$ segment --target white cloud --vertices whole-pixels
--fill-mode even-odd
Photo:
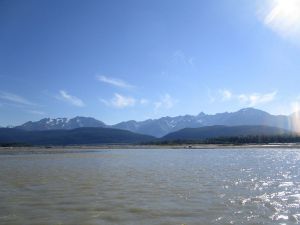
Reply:
[[[73,96],[69,94],[65,91],[64,90],[60,90],[59,93],[58,99],[62,100],[71,104],[78,107],[84,107],[85,105],[83,101],[77,97]]]
[[[7,101],[19,104],[31,106],[35,106],[37,104],[30,102],[32,101],[30,101],[23,97],[12,93],[6,92],[0,92],[0,98]]]
[[[267,0],[266,8],[262,9],[263,13],[263,20],[264,24],[283,37],[299,41],[300,35],[300,0]]]
[[[177,101],[178,100],[173,99],[169,94],[165,94],[165,95],[161,97],[159,101],[155,102],[154,103],[155,110],[164,109],[169,109],[173,108]]]
[[[119,94],[116,93],[114,98],[112,100],[112,105],[118,108],[122,108],[130,106],[134,106],[136,101],[134,98],[130,97],[123,96]]]
[[[274,100],[277,94],[277,91],[274,91],[269,93],[261,94],[263,93],[239,94],[235,94],[231,92],[226,89],[222,89],[224,90],[219,90],[220,98],[221,96],[222,101],[237,100],[242,104],[252,107],[270,102]]]
[[[255,93],[248,96],[245,95],[246,98],[244,100],[249,103],[249,106],[255,106],[261,104],[267,103],[273,101],[275,98],[277,94],[277,93],[275,90],[274,92],[263,94]]]
[[[224,101],[230,100],[233,96],[231,92],[232,91],[230,91],[226,89],[222,89],[224,90],[219,90],[220,95],[221,94],[223,102]]]
[[[128,96],[124,96],[120,94],[116,93],[115,93],[113,98],[109,100],[101,99],[99,100],[103,103],[108,106],[111,106],[117,108],[123,108],[135,106],[136,102],[136,99],[132,97]]]
[[[237,96],[240,102],[245,103],[247,102],[249,98],[248,95],[244,94],[241,94]]]
[[[134,86],[120,79],[113,78],[101,75],[97,76],[96,77],[98,81],[106,83],[117,87],[126,88],[133,88]]]
[[[180,63],[178,62],[183,63],[187,65],[194,66],[194,58],[192,57],[187,56],[183,51],[179,50],[178,50],[174,52],[173,56],[174,62],[178,63]]]
[[[26,110],[27,112],[32,114],[39,115],[46,115],[46,113],[41,111],[33,110]]]

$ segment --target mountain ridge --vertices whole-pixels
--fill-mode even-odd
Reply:
[[[183,115],[172,117],[167,116],[156,119],[150,119],[142,121],[137,121],[133,120],[125,121],[112,125],[108,125],[103,122],[90,117],[76,117],[71,119],[63,118],[59,118],[55,119],[45,118],[39,121],[34,122],[30,121],[19,126],[14,127],[16,128],[30,131],[39,130],[68,129],[73,129],[81,127],[100,127],[113,128],[131,131],[131,132],[154,136],[157,137],[161,137],[171,132],[175,132],[184,128],[193,128],[217,125],[231,126],[248,125],[262,125],[281,128],[289,130],[291,129],[290,121],[293,114],[289,116],[281,115],[274,115],[258,109],[252,108],[246,108],[233,112],[216,113],[212,115],[206,114],[202,112],[196,115]]]
[[[155,138],[151,136],[139,134],[134,133],[129,131],[110,128],[93,127],[91,128],[79,128],[68,130],[62,130],[64,129],[56,130],[28,131],[15,128],[0,128],[0,143],[13,143],[35,145],[80,145],[103,144],[138,144],[142,142],[146,142],[154,140]]]
[[[290,131],[281,128],[265,126],[257,126],[249,125],[237,126],[233,126],[213,125],[215,126],[210,126],[195,128],[185,128],[175,132],[170,133],[161,138],[160,140],[167,141],[181,140],[188,141],[196,141],[203,140],[211,138],[230,137],[258,136],[271,136],[294,135],[294,133]]]
[[[29,131],[40,130],[40,131],[45,130],[68,129],[66,130],[73,129],[74,129],[82,127],[106,127],[106,124],[103,122],[95,119],[91,117],[84,117],[78,116],[70,119],[66,118],[55,118],[53,119],[49,118],[45,118],[35,122],[29,121],[19,126],[14,127],[20,129],[21,129]]]
[[[248,137],[255,137],[257,142],[264,140],[268,140],[272,142],[281,140],[285,141],[290,140],[299,142],[299,136],[292,132],[280,128],[264,126],[230,126],[216,125],[214,126],[210,126],[195,128],[185,128],[175,132],[170,133],[161,138],[156,138],[152,136],[134,133],[129,131],[111,128],[98,128],[94,127],[90,128],[79,128],[68,130],[55,130],[29,131],[13,128],[0,128],[0,146],[57,146],[80,145],[101,145],[146,144],[177,143],[190,143],[190,141],[202,143],[203,142],[214,138],[227,141],[226,138],[233,138],[245,141],[253,140]]]

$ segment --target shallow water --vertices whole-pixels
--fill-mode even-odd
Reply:
[[[298,224],[300,220],[300,150],[276,149],[233,149],[201,150],[147,150],[100,150],[93,152],[81,152],[48,154],[0,154],[0,224],[11,225],[22,224],[58,224],[144,225],[152,224],[169,225],[247,224]]]

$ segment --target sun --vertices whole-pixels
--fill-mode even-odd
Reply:
[[[269,3],[269,8],[268,12],[265,17],[264,22],[264,23],[283,36],[294,36],[299,37],[300,29],[300,0],[270,0]]]

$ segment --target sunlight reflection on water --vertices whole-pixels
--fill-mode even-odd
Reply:
[[[230,224],[297,224],[300,220],[300,182],[299,178],[300,156],[298,150],[277,149],[185,150],[162,150],[100,150],[96,152],[85,152],[54,154],[44,154],[0,155],[0,224],[132,224]]]

